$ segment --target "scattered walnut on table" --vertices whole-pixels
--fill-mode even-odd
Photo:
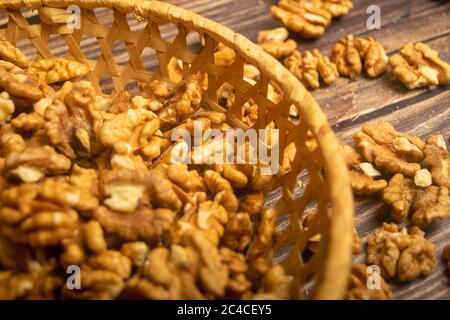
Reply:
[[[320,7],[321,7],[331,13],[333,17],[339,17],[348,14],[351,9],[353,8],[353,4],[352,1],[348,0],[313,0],[313,2],[320,2]]]
[[[312,52],[306,50],[303,54],[296,50],[292,55],[285,59],[284,64],[288,70],[292,72],[308,89],[315,89],[320,87],[319,75],[326,84],[330,84],[337,80],[338,74],[336,66],[333,62],[330,61],[328,57],[322,55],[317,49],[313,49]]]
[[[26,68],[30,65],[28,60],[21,50],[16,47],[9,42],[5,40],[0,40],[0,58],[1,60],[5,60],[12,63],[21,68]]]
[[[317,6],[304,2],[299,2],[292,0],[280,0],[277,6],[272,6],[271,11],[274,17],[282,22],[285,27],[290,30],[298,33],[306,38],[310,38],[322,36],[325,32],[325,30],[331,22],[332,16],[328,11]]]
[[[291,39],[288,39],[289,33],[287,29],[282,27],[270,30],[264,30],[259,32],[257,42],[261,48],[276,58],[280,58],[284,56],[287,56],[293,53],[297,47],[297,42]]]
[[[332,52],[332,59],[336,65],[340,75],[346,77],[353,79],[361,73],[362,69],[362,63],[360,55],[355,45],[355,41],[353,35],[348,35],[337,42],[334,46]]]
[[[450,188],[450,155],[447,150],[447,146],[445,141],[442,135],[431,135],[426,141],[424,149],[425,158],[424,161],[425,165],[431,168],[431,173],[434,183],[438,186]]]
[[[355,193],[360,194],[370,194],[381,191],[386,188],[387,184],[386,180],[375,180],[375,178],[381,176],[381,173],[373,167],[370,163],[364,162],[361,156],[351,147],[347,145],[343,145],[342,148],[344,155],[346,163],[349,169],[351,186]]]
[[[423,190],[418,190],[416,196],[413,206],[412,223],[422,228],[426,227],[435,221],[444,219],[448,217],[450,213],[450,200],[448,188],[444,187],[431,186]]]
[[[371,78],[375,78],[383,74],[387,70],[388,64],[388,57],[382,45],[372,37],[369,37],[366,39],[358,37],[354,39],[354,44],[364,62],[364,68],[367,74]]]
[[[395,221],[402,221],[406,219],[409,213],[410,209],[414,202],[416,195],[416,189],[413,180],[406,178],[401,174],[397,174],[392,177],[387,186],[383,191],[383,199],[386,203],[392,207],[391,216]]]
[[[404,229],[399,230],[397,225],[384,223],[382,227],[378,229],[368,237],[367,256],[367,264],[370,265],[374,264],[380,267],[383,278],[388,279],[396,277],[401,281],[410,281],[422,276],[428,276],[432,271],[436,262],[436,248],[434,244],[424,238],[425,233],[415,226],[408,230]]]
[[[401,48],[400,52],[390,57],[389,60],[393,68],[394,77],[401,81],[408,89],[413,89],[426,86],[437,85],[444,85],[450,81],[450,65],[439,58],[439,53],[422,43],[418,43],[414,44],[410,43]]]
[[[354,139],[358,150],[365,159],[372,164],[388,173],[401,173],[407,176],[414,176],[421,168],[418,163],[424,158],[423,150],[425,143],[419,138],[398,132],[392,125],[387,122],[381,122],[375,125],[364,125],[362,131],[355,134]]]
[[[368,279],[371,275],[367,266],[363,264],[354,264],[351,269],[351,273],[347,295],[347,300],[392,300],[395,298],[388,285],[382,277],[380,280],[380,288],[369,288],[369,279]]]
[[[77,79],[87,75],[90,71],[88,66],[80,62],[72,60],[68,60],[61,58],[54,58],[52,59],[47,59],[39,60],[30,65],[28,72],[39,80],[48,84]]]

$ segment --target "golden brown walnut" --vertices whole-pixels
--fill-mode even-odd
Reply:
[[[4,300],[25,299],[33,300],[50,299],[56,299],[61,288],[64,284],[64,279],[55,272],[57,265],[54,259],[48,259],[50,260],[39,262],[41,261],[34,260],[29,262],[27,269],[20,273],[16,273],[9,270],[0,271],[0,299]]]
[[[350,9],[352,9],[353,5],[352,1],[348,0],[313,0],[313,2],[320,2],[320,6],[331,13],[333,17],[337,17],[345,15],[349,13]]]
[[[81,81],[74,84],[72,90],[64,96],[64,103],[58,100],[53,100],[51,104],[46,107],[44,113],[46,121],[45,127],[46,133],[53,145],[65,155],[73,160],[81,152],[92,154],[98,154],[103,148],[97,138],[102,122],[99,113],[95,109],[95,101],[96,99],[95,92],[89,82]]]
[[[22,113],[20,114],[16,117],[12,119],[10,123],[15,129],[25,131],[38,130],[44,128],[45,124],[45,120],[43,116],[38,113],[33,111],[34,112],[28,113]],[[0,101],[0,110],[1,108],[1,99]]]
[[[416,196],[416,189],[413,180],[406,178],[401,174],[397,174],[392,177],[387,186],[383,191],[383,199],[386,203],[392,207],[391,216],[394,220],[398,222],[402,221],[406,219]]]
[[[1,60],[5,60],[14,64],[19,67],[23,68],[27,68],[29,66],[29,62],[28,60],[21,50],[16,47],[9,42],[5,40],[0,40],[0,58]]]
[[[439,58],[439,53],[422,43],[418,43],[414,44],[410,43],[401,48],[400,52],[390,57],[389,60],[393,68],[394,77],[401,81],[408,89],[414,89],[420,87],[434,85],[440,85],[447,84],[450,80],[450,65]]]
[[[16,177],[25,182],[34,182],[39,180],[44,175],[50,176],[63,174],[68,172],[71,166],[70,160],[63,155],[59,154],[50,146],[44,146],[40,147],[27,147],[23,150],[11,152],[6,156],[5,168],[8,176]]]
[[[11,99],[10,95],[5,91],[0,93],[0,121],[2,121],[9,120],[15,110],[15,106],[13,101]]]
[[[224,234],[225,228],[229,219],[228,213],[223,206],[211,201],[200,202],[199,206],[186,206],[183,214],[175,226],[172,233],[172,241],[179,244],[185,232],[186,232],[193,227],[195,227],[204,234],[205,238],[209,240],[213,244],[217,246]]]
[[[156,243],[160,240],[160,238],[164,233],[169,231],[176,214],[172,210],[162,208],[154,209],[143,207],[138,207],[134,212],[126,213],[113,211],[103,206],[101,206],[95,210],[94,217],[102,226],[105,231],[112,234],[116,234],[127,241],[132,241],[141,240]]]
[[[30,184],[24,184],[3,191],[2,200],[3,206],[0,210],[0,235],[18,243],[27,244],[33,247],[37,247],[55,245],[65,239],[73,237],[77,231],[78,213],[68,206],[76,200],[76,195],[69,193],[60,193],[60,190],[54,188],[53,193],[59,192],[56,194],[44,194],[43,189],[46,186],[41,186]]]
[[[288,40],[289,33],[286,28],[279,28],[268,30],[264,30],[259,32],[257,42],[261,48],[276,58],[280,58],[289,55],[293,53],[297,47],[297,43],[291,39]]]
[[[277,212],[273,209],[265,209],[262,213],[261,217],[260,222],[252,242],[248,250],[247,255],[248,260],[254,260],[260,257],[266,256],[270,255],[276,233],[277,217]]]
[[[244,252],[245,250],[251,242],[253,237],[253,224],[251,219],[248,213],[232,213],[226,226],[225,233],[222,241],[222,245],[232,250],[239,252]]]
[[[79,225],[79,230],[74,238],[70,238],[66,239],[61,242],[62,252],[59,258],[62,267],[66,268],[72,265],[76,265],[80,266],[87,258],[90,253],[95,254],[99,254],[107,250],[107,243],[101,226],[97,221],[91,220],[87,222]]]
[[[125,285],[125,280],[129,278],[131,274],[131,260],[117,251],[109,250],[96,255],[90,256],[81,267],[80,275],[81,277],[81,289],[76,289],[72,290],[65,286],[62,293],[64,298],[85,300],[86,299],[115,299],[120,295]]]
[[[362,69],[362,63],[360,55],[356,47],[353,35],[348,35],[337,42],[334,46],[332,52],[333,57],[332,59],[336,65],[340,75],[346,77],[353,79],[361,73]]]
[[[37,101],[42,98],[43,94],[40,88],[30,79],[25,75],[19,78],[19,77],[9,72],[4,68],[0,66],[0,88],[7,92],[12,97],[24,100],[27,105],[29,104],[29,101],[33,102]]]
[[[347,145],[343,145],[342,148],[347,166],[349,170],[350,176],[350,180],[353,191],[357,194],[370,194],[381,191],[386,188],[387,184],[386,180],[375,180],[375,178],[381,176],[381,175],[370,163],[364,162],[361,156],[357,153],[355,149]]]
[[[347,300],[391,300],[395,299],[394,295],[390,290],[390,288],[383,278],[379,279],[380,288],[369,288],[369,278],[371,274],[368,267],[363,264],[354,264],[351,269],[351,273],[347,295]]]
[[[168,124],[173,125],[193,115],[199,107],[202,94],[202,85],[203,77],[200,75],[195,75],[189,77],[178,85],[175,95],[170,99],[170,103],[167,107],[163,108],[158,115],[161,121]]]
[[[370,265],[374,264],[380,267],[383,278],[388,279],[396,277],[401,281],[410,281],[422,276],[428,276],[432,271],[436,262],[436,248],[434,244],[424,238],[424,233],[418,227],[411,227],[408,231],[404,228],[400,230],[396,224],[388,224],[384,223],[382,227],[378,229],[368,237],[367,256],[367,263]]]
[[[260,287],[257,293],[252,299],[258,300],[262,299],[273,300],[285,300],[291,298],[291,285],[294,277],[286,275],[284,269],[279,265],[275,265],[270,268],[267,273],[263,279]]]
[[[174,95],[176,91],[178,86],[169,82],[161,80],[153,80],[149,82],[140,83],[139,85],[141,96],[144,98],[155,100],[162,102],[166,100]]]
[[[236,56],[236,54],[234,50],[226,46],[221,43],[219,43],[219,44],[215,50],[214,54],[214,58],[215,64],[222,67],[226,67],[231,65],[234,61]]]
[[[46,59],[40,60],[32,64],[28,70],[29,73],[34,76],[41,81],[46,83],[51,84],[64,81],[73,80],[80,78],[87,75],[90,71],[88,66],[80,62],[72,60],[67,60],[63,58],[56,58],[52,59]]]
[[[362,249],[361,240],[355,227],[353,227],[353,245],[352,254],[356,255],[360,253],[361,253]]]
[[[203,179],[200,175],[197,170],[188,170],[188,165],[181,163],[171,164],[167,166],[166,173],[169,180],[180,187],[187,192],[206,191],[206,187]]]
[[[264,204],[265,200],[265,198],[263,192],[259,191],[258,192],[254,192],[250,193],[239,199],[239,211],[244,212],[249,214],[251,218],[256,217],[260,214]]]
[[[412,223],[422,228],[426,227],[435,221],[444,219],[448,217],[450,213],[450,200],[448,187],[441,187],[431,186],[423,190],[418,190],[413,206]]]
[[[134,212],[143,199],[146,188],[145,182],[146,178],[144,172],[119,170],[105,171],[101,176],[100,186],[104,197],[103,203],[112,210],[128,213]]]
[[[382,45],[372,37],[369,37],[366,39],[358,37],[354,39],[354,44],[364,62],[364,68],[367,74],[371,78],[375,78],[383,74],[387,70],[388,64],[388,57]]]
[[[434,183],[439,186],[450,188],[450,155],[447,148],[444,138],[440,135],[432,135],[426,140],[426,144],[424,148],[425,159],[424,160],[425,165],[431,168],[431,173]]]
[[[314,49],[311,51],[313,55],[317,60],[316,61],[317,71],[318,71],[321,78],[327,85],[329,85],[335,82],[339,76],[338,70],[336,64],[330,61],[330,59],[326,56],[321,53],[318,49]]]
[[[362,132],[355,133],[354,140],[358,150],[364,158],[367,161],[386,172],[394,174],[401,173],[407,176],[414,176],[421,168],[418,163],[424,158],[423,150],[425,143],[420,139],[410,135],[398,132],[392,125],[387,122],[381,122],[375,125],[364,125]]]
[[[221,260],[223,264],[227,266],[229,273],[229,280],[226,286],[226,290],[227,294],[234,298],[243,298],[244,293],[249,291],[252,287],[252,283],[247,279],[246,274],[248,267],[244,255],[231,250],[227,248],[222,247],[220,250]]]
[[[179,83],[183,78],[183,66],[182,61],[181,61],[176,58],[172,58],[168,64],[167,69],[168,67],[169,80],[174,83]]]
[[[326,84],[330,84],[337,80],[338,75],[336,65],[329,60],[328,57],[323,56],[316,48],[312,52],[306,51],[302,54],[296,50],[292,55],[285,59],[284,64],[287,68],[290,71],[299,79],[306,88],[311,89],[320,88],[319,75]]]
[[[120,252],[131,260],[134,267],[138,267],[138,268],[142,267],[145,261],[149,249],[148,245],[144,242],[138,241],[134,241],[136,242],[130,242],[124,243],[121,247]]]
[[[444,259],[446,259],[448,262],[448,268],[450,271],[450,244],[448,244],[444,247],[443,251],[443,255]]]
[[[227,285],[229,281],[229,273],[227,265],[222,262],[222,258],[218,248],[213,245],[210,241],[206,239],[200,231],[195,229],[191,229],[183,235],[182,243],[178,244],[172,244],[170,248],[159,247],[150,251],[144,264],[141,277],[132,279],[126,284],[125,294],[125,298],[155,299],[203,299],[207,297],[214,298],[219,298],[224,296]]]
[[[207,170],[204,174],[204,180],[207,187],[214,195],[214,201],[220,204],[227,210],[230,212],[236,212],[238,208],[238,201],[232,187],[230,183],[217,172],[211,170]]]
[[[331,22],[332,16],[328,11],[319,7],[313,5],[309,5],[303,2],[298,2],[294,0],[280,0],[277,6],[272,6],[271,11],[273,16],[277,19],[281,21],[286,28],[303,36],[303,37],[310,38],[318,37],[324,34],[325,30]]]

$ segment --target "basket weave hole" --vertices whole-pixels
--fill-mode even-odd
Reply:
[[[64,40],[59,34],[51,34],[49,37],[48,44],[48,48],[53,56],[59,58],[65,58],[69,52],[69,49]]]

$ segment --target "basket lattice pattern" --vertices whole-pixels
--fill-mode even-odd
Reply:
[[[35,60],[55,57],[50,49],[54,41],[63,41],[68,48],[66,57],[88,64],[91,70],[87,78],[100,94],[105,87],[104,78],[111,80],[112,94],[116,94],[136,82],[145,82],[157,77],[168,78],[168,63],[173,57],[182,61],[184,76],[203,71],[208,74],[208,89],[202,99],[202,108],[226,113],[228,122],[234,127],[247,128],[242,119],[242,106],[251,99],[258,104],[258,121],[252,126],[258,130],[273,121],[280,132],[280,150],[291,143],[295,143],[297,152],[290,172],[275,181],[266,191],[269,202],[277,209],[281,220],[278,237],[274,247],[274,253],[281,252],[276,260],[283,265],[288,273],[294,276],[299,293],[310,280],[314,280],[313,298],[342,298],[346,288],[351,254],[352,214],[352,201],[345,165],[338,151],[337,141],[322,112],[312,97],[293,76],[288,73],[276,60],[266,54],[245,38],[218,24],[168,4],[155,1],[131,1],[95,0],[72,1],[60,0],[15,0],[0,3],[0,11],[7,12],[7,27],[0,30],[0,37],[14,44],[27,45],[35,48]],[[215,65],[214,52],[219,43],[236,50],[236,58],[228,68]],[[227,110],[219,106],[217,91],[226,82],[234,88],[236,97],[234,105]],[[79,6],[81,15],[80,29],[68,29],[64,16],[71,5]],[[100,50],[98,59],[90,61],[80,44],[85,37],[97,42]],[[253,85],[244,80],[244,63],[251,63],[261,71],[260,81]],[[99,7],[107,7],[112,11],[113,21],[111,26],[100,23],[94,10]],[[283,100],[276,105],[268,99],[268,87],[271,82],[280,87],[284,94]],[[123,43],[128,55],[128,61],[118,64],[112,52],[117,43]],[[301,222],[307,212],[316,211],[319,216],[308,229],[302,228]],[[310,238],[320,235],[320,240],[312,255],[306,259],[304,254]],[[161,28],[171,24],[178,30],[174,39],[168,40],[161,36]],[[203,39],[201,48],[192,49],[188,42],[189,37],[194,31]],[[142,54],[149,49],[155,52],[157,67],[153,72],[148,70],[150,56]],[[289,119],[289,110],[293,103],[299,111],[301,120],[294,122]],[[317,148],[312,149],[306,144],[309,133],[317,140]],[[139,30],[133,30],[129,23],[137,18],[143,22]],[[38,18],[27,19],[30,10],[37,10]]]

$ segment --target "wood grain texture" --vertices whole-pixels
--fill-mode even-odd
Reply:
[[[379,79],[371,80],[361,77],[353,81],[342,78],[332,86],[315,90],[313,94],[326,113],[341,141],[351,143],[353,134],[360,129],[362,123],[388,120],[399,130],[425,138],[429,135],[438,132],[448,137],[450,133],[450,86],[409,91],[400,83],[392,79],[392,75],[389,71]],[[328,54],[333,44],[348,33],[374,37],[382,43],[389,54],[396,52],[406,43],[421,41],[439,51],[445,60],[450,61],[450,3],[443,1],[417,0],[360,0],[354,2],[355,6],[349,15],[333,21],[324,36],[316,40],[308,40],[302,39],[293,34],[291,36],[298,41],[300,50],[318,48]],[[270,6],[277,2],[273,0],[221,0],[212,2],[208,0],[171,0],[170,2],[219,22],[245,35],[255,42],[259,30],[281,26],[270,14]],[[398,299],[450,299],[450,278],[442,259],[442,249],[445,244],[450,242],[450,219],[433,225],[427,232],[427,237],[438,247],[436,267],[430,276],[408,283],[391,282],[392,287]],[[355,221],[359,232],[365,244],[367,236],[388,219],[389,209],[378,196],[368,197],[355,197]],[[367,7],[372,4],[380,5],[382,17],[382,28],[378,30],[370,30],[366,29]],[[364,262],[366,256],[362,254],[354,258],[356,262]]]
[[[397,129],[425,138],[429,135],[438,132],[449,138],[450,133],[450,86],[409,91],[388,72],[378,79],[370,80],[362,76],[353,81],[341,78],[331,86],[319,89],[312,93],[322,107],[342,142],[351,142],[353,134],[358,131],[363,123],[384,120],[390,121]],[[306,40],[292,34],[299,44],[299,50],[315,48],[329,54],[333,44],[348,33],[374,37],[384,45],[389,54],[396,52],[406,43],[421,41],[440,51],[441,57],[450,62],[450,1],[422,0],[355,0],[353,9],[349,15],[334,20],[323,37],[315,40]],[[255,41],[258,31],[280,26],[279,22],[271,17],[270,8],[277,0],[169,0],[169,2],[202,15],[223,24]],[[441,258],[443,245],[450,242],[450,219],[433,225],[427,232],[427,237],[438,246],[436,267],[430,276],[405,284],[391,283],[398,299],[450,299],[450,276]],[[357,197],[355,204],[355,220],[358,230],[364,241],[370,233],[384,221],[388,220],[389,209],[378,196],[368,198]],[[370,30],[366,29],[367,7],[373,4],[380,5],[382,17],[382,28],[378,30]],[[100,53],[95,39],[84,38],[81,45],[88,58],[95,59]],[[113,49],[114,58],[118,63],[128,61],[128,56],[126,47],[117,43]],[[95,14],[100,22],[107,25],[111,23],[112,17],[109,10],[98,9]],[[54,41],[49,49],[59,56],[64,56],[66,52],[65,43]],[[145,68],[152,69],[156,62],[153,52],[145,52]],[[168,25],[161,30],[165,39],[173,39],[176,35],[176,29]],[[130,19],[130,30],[141,30],[144,24]],[[25,45],[20,47],[28,54],[34,50],[31,46]],[[355,261],[364,262],[365,258],[363,254],[355,257]],[[193,35],[188,42],[195,46],[197,39]],[[0,15],[0,29],[6,21],[5,17]]]

